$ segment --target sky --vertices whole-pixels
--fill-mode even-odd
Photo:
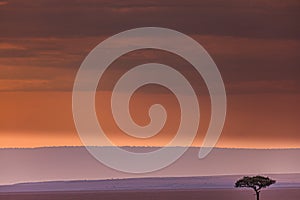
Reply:
[[[0,147],[80,146],[82,144],[76,131],[72,115],[72,88],[76,74],[85,57],[94,47],[107,38],[122,31],[134,28],[151,26],[170,28],[181,32],[191,37],[202,45],[214,60],[222,76],[227,94],[227,115],[223,131],[217,145],[219,147],[238,148],[300,148],[300,127],[299,123],[300,107],[300,56],[300,28],[298,24],[300,17],[300,3],[296,0],[281,1],[277,0],[234,0],[224,1],[220,0],[156,1],[133,0],[125,1],[86,0],[82,1],[60,0],[26,1],[18,0],[0,1],[0,8]],[[168,112],[169,117],[164,128],[157,136],[147,139],[136,139],[124,134],[117,126],[112,117],[109,101],[115,82],[128,70],[137,65],[152,62],[162,63],[173,67],[182,73],[191,83],[198,96],[201,113],[200,126],[193,145],[200,146],[207,130],[210,116],[210,99],[204,82],[187,61],[169,52],[148,49],[131,52],[122,56],[112,63],[99,83],[96,98],[97,116],[107,135],[117,146],[164,146],[175,135],[180,117],[178,102],[167,88],[152,85],[140,88],[132,98],[130,105],[132,117],[138,124],[145,125],[150,122],[147,113],[150,104],[162,103]]]

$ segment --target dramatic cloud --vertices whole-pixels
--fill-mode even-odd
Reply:
[[[0,95],[1,99],[0,134],[1,146],[36,146],[43,145],[56,145],[68,144],[80,145],[73,122],[71,93],[76,73],[87,54],[99,43],[112,35],[131,28],[150,26],[171,28],[188,35],[203,45],[216,63],[222,75],[228,95],[228,116],[219,146],[262,147],[264,143],[268,143],[268,147],[295,147],[299,142],[299,124],[297,120],[299,115],[300,69],[300,37],[300,4],[299,0],[227,0],[209,0],[205,1],[189,0],[185,1],[179,0],[153,1],[135,0],[124,1],[120,0],[42,0],[10,0],[0,2]],[[201,116],[204,121],[195,144],[200,145],[209,119],[210,109],[206,86],[201,78],[186,60],[168,52],[147,49],[128,53],[113,62],[100,81],[98,89],[101,93],[109,94],[117,80],[128,70],[137,65],[152,62],[157,62],[171,66],[178,70],[190,81],[199,97],[204,99]],[[157,103],[163,95],[162,102],[168,106],[174,119],[176,115],[175,102],[166,103],[172,96],[169,91],[161,87],[150,86],[141,88],[135,110],[137,119],[144,123],[148,120],[146,110],[150,103]],[[109,133],[119,135],[115,138],[117,144],[147,144],[147,141],[127,140],[114,125],[109,113],[110,103],[100,110],[105,112],[105,125]],[[162,145],[169,141],[170,135],[152,140],[151,144]],[[177,127],[169,125],[166,132],[171,132]],[[130,45],[130,40],[124,42]],[[182,45],[188,51],[188,46]],[[14,143],[16,137],[18,142]]]
[[[300,82],[298,76],[300,72],[299,64],[300,60],[298,53],[300,50],[300,40],[280,39],[265,39],[201,35],[192,35],[192,37],[205,47],[217,64],[225,82],[226,88],[229,93],[294,92],[299,92]],[[13,91],[18,90],[54,90],[58,91],[63,90],[71,91],[76,73],[85,56],[99,43],[105,39],[105,37],[85,37],[81,38],[34,38],[6,39],[6,43],[0,43],[0,63],[1,70],[0,79],[4,79],[6,84],[0,88],[0,90],[9,90]],[[172,66],[186,75],[196,88],[203,88],[203,84],[201,84],[201,77],[197,76],[191,65],[183,59],[173,54],[156,50],[140,50],[122,56],[111,65],[100,85],[99,89],[104,90],[111,90],[113,85],[121,75],[131,68],[140,64],[152,62],[157,62]],[[29,81],[30,79],[37,84],[26,82],[22,85],[21,79]],[[44,80],[39,87],[35,79]],[[260,84],[266,82],[270,83],[260,85]],[[188,50],[189,47],[183,47]],[[12,80],[11,84],[8,79]],[[17,84],[15,79],[18,79]]]
[[[300,3],[296,0],[289,0],[285,1],[275,0],[258,0],[254,1],[238,0],[222,1],[218,0],[206,1],[198,1],[194,0],[186,1],[175,0],[161,1],[157,0],[151,1],[145,1],[131,0],[126,2],[117,0],[109,1],[98,1],[90,0],[86,1],[54,0],[49,0],[38,2],[31,0],[26,1],[18,0],[11,0],[7,6],[0,7],[1,11],[1,25],[2,29],[0,36],[13,37],[42,37],[46,36],[59,37],[90,36],[97,36],[105,34],[113,34],[131,28],[145,26],[160,26],[175,29],[190,34],[198,34],[221,35],[266,38],[299,38],[300,29],[298,25]]]
[[[6,1],[0,1],[0,6],[4,6],[8,4],[8,2]]]

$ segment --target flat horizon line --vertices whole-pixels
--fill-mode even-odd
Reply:
[[[300,149],[300,147],[283,147],[265,148],[260,148],[242,147],[207,147],[195,146],[191,146],[187,148],[205,148],[222,149],[228,149],[247,150],[296,150]],[[86,148],[86,146],[72,146],[66,145],[68,146],[45,146],[27,147],[0,147],[0,150],[9,149],[33,149],[60,148]],[[162,148],[165,146],[119,146],[116,147],[122,148]],[[186,148],[185,146],[169,146],[166,148],[178,148],[178,147],[182,148]],[[117,146],[88,146],[89,147],[115,147]]]

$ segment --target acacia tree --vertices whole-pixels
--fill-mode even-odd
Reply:
[[[246,187],[251,188],[255,191],[256,195],[256,199],[259,200],[259,195],[262,188],[265,188],[275,183],[276,181],[269,178],[269,177],[258,176],[250,177],[246,176],[236,182],[235,185],[235,187]]]

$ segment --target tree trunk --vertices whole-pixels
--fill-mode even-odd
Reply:
[[[255,191],[256,193],[256,200],[257,200],[261,199],[259,197],[260,191]]]

